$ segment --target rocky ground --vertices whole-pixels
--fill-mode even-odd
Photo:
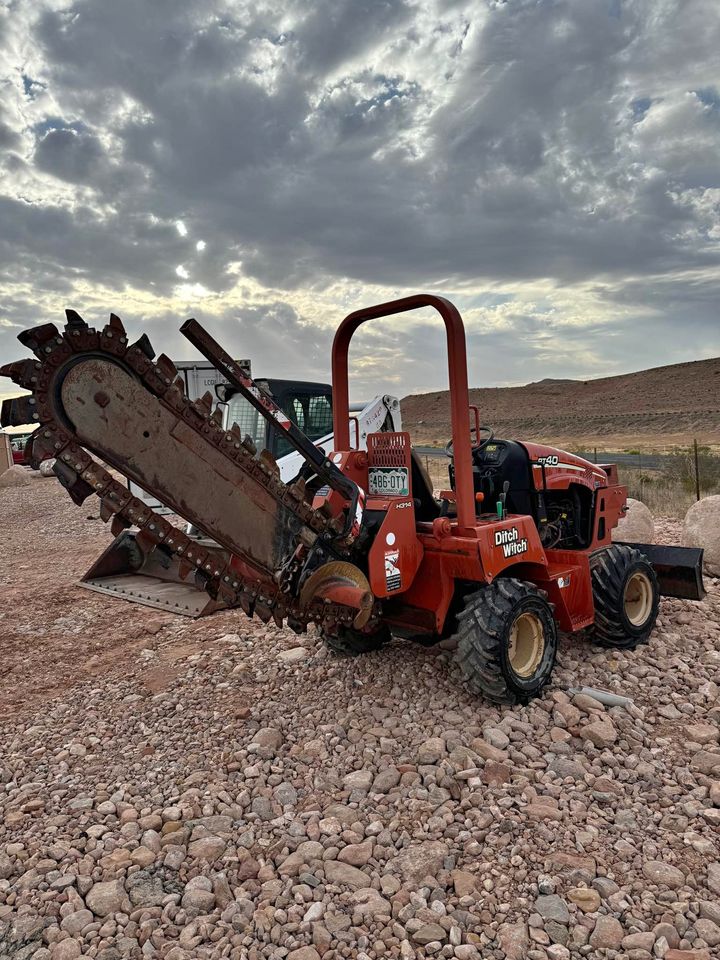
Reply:
[[[652,642],[634,653],[613,654],[575,638],[564,638],[553,683],[541,700],[516,709],[498,709],[468,697],[447,652],[397,644],[355,661],[329,657],[315,633],[301,638],[227,612],[195,623],[82,591],[74,583],[109,538],[89,507],[75,508],[53,480],[36,479],[27,487],[0,490],[0,588],[0,957],[69,960],[73,958],[288,958],[294,960],[437,957],[548,960],[606,957],[708,960],[720,951],[720,583],[712,582],[704,605],[665,600]],[[632,707],[609,709],[568,689],[585,684],[630,696]],[[680,531],[670,522],[658,524],[660,537],[673,541]]]

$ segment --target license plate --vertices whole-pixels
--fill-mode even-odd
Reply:
[[[369,469],[369,491],[370,495],[387,496],[409,496],[409,480],[407,467],[374,467]]]

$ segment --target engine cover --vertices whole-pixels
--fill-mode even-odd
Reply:
[[[571,483],[578,483],[592,490],[608,485],[608,476],[601,467],[571,453],[545,445],[523,442],[522,445],[527,452],[531,466],[533,486],[535,490],[552,490],[567,489]]]

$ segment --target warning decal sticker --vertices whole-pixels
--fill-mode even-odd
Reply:
[[[384,556],[385,560],[385,575],[387,592],[392,592],[401,589],[401,573],[398,565],[399,551],[395,550],[393,551],[386,551]]]

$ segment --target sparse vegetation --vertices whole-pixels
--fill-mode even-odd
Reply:
[[[621,471],[621,481],[628,486],[629,496],[641,500],[657,515],[683,517],[696,498],[696,483],[694,449],[690,448],[675,448],[667,459],[665,468],[661,471],[649,471],[625,469]],[[720,493],[720,456],[707,447],[700,447],[698,451],[698,467],[701,497]]]
[[[482,423],[493,427],[497,437],[530,439],[566,450],[573,449],[592,451],[594,447],[640,455],[669,452],[674,446],[685,445],[694,435],[701,443],[720,445],[720,410],[716,399],[720,368],[718,358],[586,381],[541,381],[518,387],[478,388],[471,389],[470,402],[478,406]],[[444,445],[451,433],[449,393],[433,393],[409,395],[402,399],[403,424],[417,444]]]
[[[643,502],[655,516],[663,516],[683,518],[691,505],[696,500],[694,490],[688,490],[677,479],[659,471],[645,471],[633,469],[621,469],[620,474],[620,481],[628,487],[628,496]]]
[[[665,471],[668,477],[677,481],[685,490],[696,492],[696,478],[695,457],[693,447],[687,448],[675,448],[668,459]],[[701,495],[709,495],[718,491],[720,484],[720,456],[707,446],[698,446],[698,471]]]

